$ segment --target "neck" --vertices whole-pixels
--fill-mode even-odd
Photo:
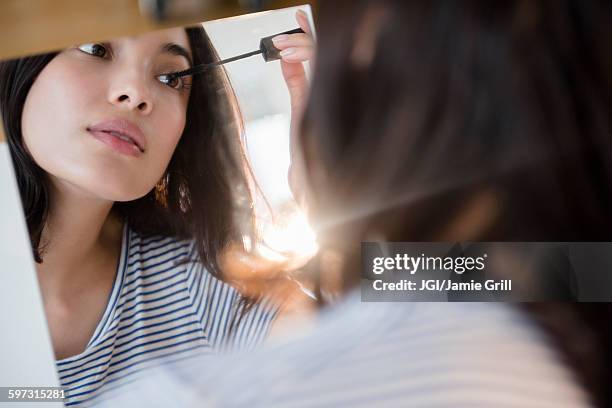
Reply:
[[[41,238],[43,263],[38,265],[39,279],[44,286],[51,290],[60,290],[89,281],[88,271],[97,270],[93,266],[107,259],[119,249],[122,235],[122,223],[110,215],[113,202],[95,197],[67,183],[54,180],[50,184],[50,203],[48,217]]]

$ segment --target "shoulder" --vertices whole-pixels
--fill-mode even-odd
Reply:
[[[543,406],[568,407],[590,406],[588,396],[579,384],[576,376],[565,364],[560,353],[538,325],[527,315],[511,304],[492,303],[422,303],[415,306],[412,327],[405,331],[404,340],[416,350],[410,356],[425,369],[426,377],[453,396],[453,402],[475,405],[514,405],[527,407]]]
[[[358,301],[329,310],[310,334],[292,342],[267,346],[254,352],[229,356],[222,360],[207,359],[192,365],[158,371],[171,391],[166,394],[188,396],[192,400],[217,406],[282,406],[298,404],[302,406],[407,406],[510,406],[533,407],[589,407],[588,398],[536,328],[522,315],[508,305],[440,303],[434,304],[366,304]],[[152,397],[156,386],[144,383],[145,394]],[[253,372],[257,372],[257,381],[253,382]]]
[[[214,347],[250,348],[258,345],[266,338],[271,324],[277,314],[277,306],[265,300],[254,302],[248,300],[233,286],[212,274],[201,261],[196,240],[162,236],[144,236],[131,231],[129,255],[127,264],[128,272],[127,283],[139,278],[141,285],[155,287],[159,281],[172,282],[177,290],[181,289],[188,295],[192,313],[202,325],[205,335]]]
[[[488,303],[484,304],[430,303],[402,304],[398,303],[372,304],[358,302],[330,311],[311,334],[292,343],[262,350],[247,357],[243,355],[237,365],[225,364],[226,370],[242,370],[246,366],[257,370],[258,377],[277,387],[267,393],[263,405],[272,405],[282,402],[285,395],[291,394],[305,405],[323,406],[350,403],[358,392],[366,401],[378,396],[390,406],[402,406],[409,400],[418,406],[493,406],[497,405],[575,407],[588,406],[588,398],[542,333],[527,317],[508,305]],[[212,381],[210,391],[226,398],[230,383]],[[244,384],[233,382],[232,386],[248,388],[247,379]],[[303,394],[306,377],[309,392]],[[209,386],[200,382],[196,388]],[[342,379],[350,379],[349,385]]]
[[[194,256],[193,242],[189,240],[183,240],[175,237],[159,235],[145,235],[128,228],[125,233],[119,269],[121,275],[121,298],[119,304],[132,305],[136,303],[150,306],[151,313],[156,313],[162,304],[169,308],[180,309],[180,313],[187,313],[192,306],[191,289],[194,279],[192,271],[197,260]]]
[[[128,260],[127,267],[130,269],[145,269],[165,267],[173,265],[183,264],[189,259],[194,246],[193,240],[161,235],[149,235],[141,234],[128,228],[126,240],[128,255]]]

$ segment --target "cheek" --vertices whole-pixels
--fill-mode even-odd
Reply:
[[[167,165],[180,139],[185,127],[186,121],[186,104],[180,103],[168,103],[171,101],[165,101],[159,104],[155,122],[153,137],[157,139],[156,159]],[[163,138],[158,136],[163,134]]]
[[[90,75],[63,63],[61,53],[43,69],[31,87],[24,104],[21,122],[24,142],[36,162],[43,167],[44,162],[61,157],[60,151],[65,147],[65,143],[69,143],[78,137],[77,133],[83,125],[84,113],[94,96],[95,88],[91,86]]]

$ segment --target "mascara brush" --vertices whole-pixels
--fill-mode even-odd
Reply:
[[[260,49],[222,60],[195,66],[186,70],[163,75],[169,80],[190,75],[194,75],[202,73],[209,69],[235,61],[261,54],[266,62],[280,59],[280,51],[273,45],[272,38],[282,34],[286,34],[305,33],[301,28],[298,28],[262,38],[260,42]]]

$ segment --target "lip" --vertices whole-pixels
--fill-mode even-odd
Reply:
[[[100,140],[121,153],[133,155],[139,155],[144,153],[146,149],[146,139],[142,131],[138,126],[126,119],[109,119],[87,127],[87,131]]]

